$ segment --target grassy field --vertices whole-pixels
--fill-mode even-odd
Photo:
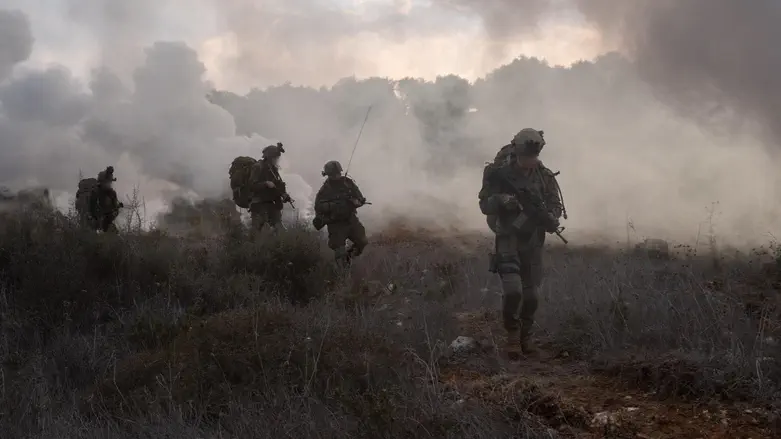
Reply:
[[[439,237],[422,231],[389,230],[374,236],[372,245],[348,273],[337,270],[320,236],[296,226],[253,243],[239,227],[210,238],[175,238],[159,232],[107,236],[83,233],[63,217],[12,215],[0,222],[0,430],[3,438],[327,438],[694,437],[759,437],[781,433],[778,417],[781,373],[781,306],[777,274],[772,266],[757,267],[749,256],[699,255],[689,252],[671,260],[653,260],[641,254],[603,248],[549,245],[537,332],[543,351],[540,358],[513,365],[505,363],[494,347],[502,335],[498,312],[499,282],[486,270],[489,239],[478,237]],[[465,350],[449,347],[458,335],[475,341]]]

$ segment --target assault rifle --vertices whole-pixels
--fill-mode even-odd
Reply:
[[[524,222],[526,216],[538,225],[543,225],[549,223],[551,218],[546,209],[543,200],[530,190],[525,179],[522,179],[507,166],[504,166],[498,169],[495,168],[490,171],[503,185],[508,190],[515,194],[523,210],[513,224]],[[567,245],[568,241],[562,234],[564,227],[558,227],[553,233]]]
[[[290,197],[290,195],[285,192],[282,196],[282,202],[285,203],[289,203],[294,210],[296,209],[295,204],[294,205],[295,201]]]

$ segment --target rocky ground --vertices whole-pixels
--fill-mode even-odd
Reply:
[[[560,437],[600,438],[767,438],[779,434],[778,420],[772,404],[746,401],[726,401],[713,398],[683,399],[662,395],[649,375],[669,373],[669,380],[693,379],[680,370],[682,366],[675,358],[637,361],[615,367],[601,367],[571,358],[567,352],[543,343],[540,354],[512,363],[505,361],[495,348],[494,339],[502,330],[496,323],[498,315],[493,312],[472,312],[459,315],[465,333],[477,334],[477,339],[470,338],[454,344],[455,350],[443,365],[441,375],[443,385],[458,395],[458,404],[478,403],[492,406],[501,411],[518,411],[532,414],[541,425]],[[674,386],[685,386],[683,382],[675,382]]]

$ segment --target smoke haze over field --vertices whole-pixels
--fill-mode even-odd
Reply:
[[[153,208],[175,195],[214,197],[226,193],[228,164],[236,155],[258,155],[263,146],[281,140],[287,147],[283,165],[300,206],[320,186],[322,165],[333,158],[345,165],[369,105],[373,107],[349,171],[373,204],[360,211],[369,226],[377,227],[396,213],[425,222],[487,230],[476,203],[483,164],[520,129],[529,126],[545,130],[547,142],[542,161],[559,171],[570,218],[565,225],[571,230],[623,240],[627,215],[640,233],[676,239],[693,239],[713,202],[720,202],[715,222],[719,236],[739,243],[778,229],[777,150],[781,136],[781,52],[773,48],[781,7],[777,2],[693,1],[534,0],[519,8],[516,2],[460,0],[369,2],[346,11],[314,1],[199,0],[200,12],[191,12],[178,1],[136,2],[119,7],[105,0],[59,2],[78,42],[95,36],[74,59],[85,59],[80,74],[63,67],[32,62],[52,57],[52,45],[32,40],[56,27],[37,4],[0,0],[0,6],[17,5],[27,13],[0,9],[0,183],[18,186],[37,183],[62,191],[74,191],[79,171],[93,175],[110,163],[116,165],[119,192],[129,192],[136,183]],[[505,55],[534,40],[538,51],[578,53],[549,43],[545,36],[552,28],[570,30],[573,35],[597,35],[579,50],[590,58],[598,41],[605,54],[567,67],[554,67],[530,57],[499,66]],[[242,90],[253,82],[262,86],[290,82],[317,86],[277,85],[245,92],[216,91],[209,78],[221,80],[219,85]],[[466,65],[495,66],[471,82],[448,73],[477,77]],[[461,46],[466,31],[482,34],[479,45]],[[456,58],[443,53],[440,41],[462,48]],[[446,76],[421,80],[402,77],[436,71]],[[352,71],[390,78],[349,79]],[[198,36],[194,27],[213,29],[214,35]]]

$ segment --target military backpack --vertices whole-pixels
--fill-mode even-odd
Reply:
[[[98,180],[95,178],[86,178],[79,181],[76,197],[75,207],[77,212],[83,215],[89,213],[89,200],[91,195],[98,187]]]
[[[234,159],[229,169],[230,185],[232,192],[233,200],[238,207],[243,208],[248,208],[251,200],[251,193],[249,185],[249,181],[252,168],[258,161],[253,158],[245,156],[241,156]]]

